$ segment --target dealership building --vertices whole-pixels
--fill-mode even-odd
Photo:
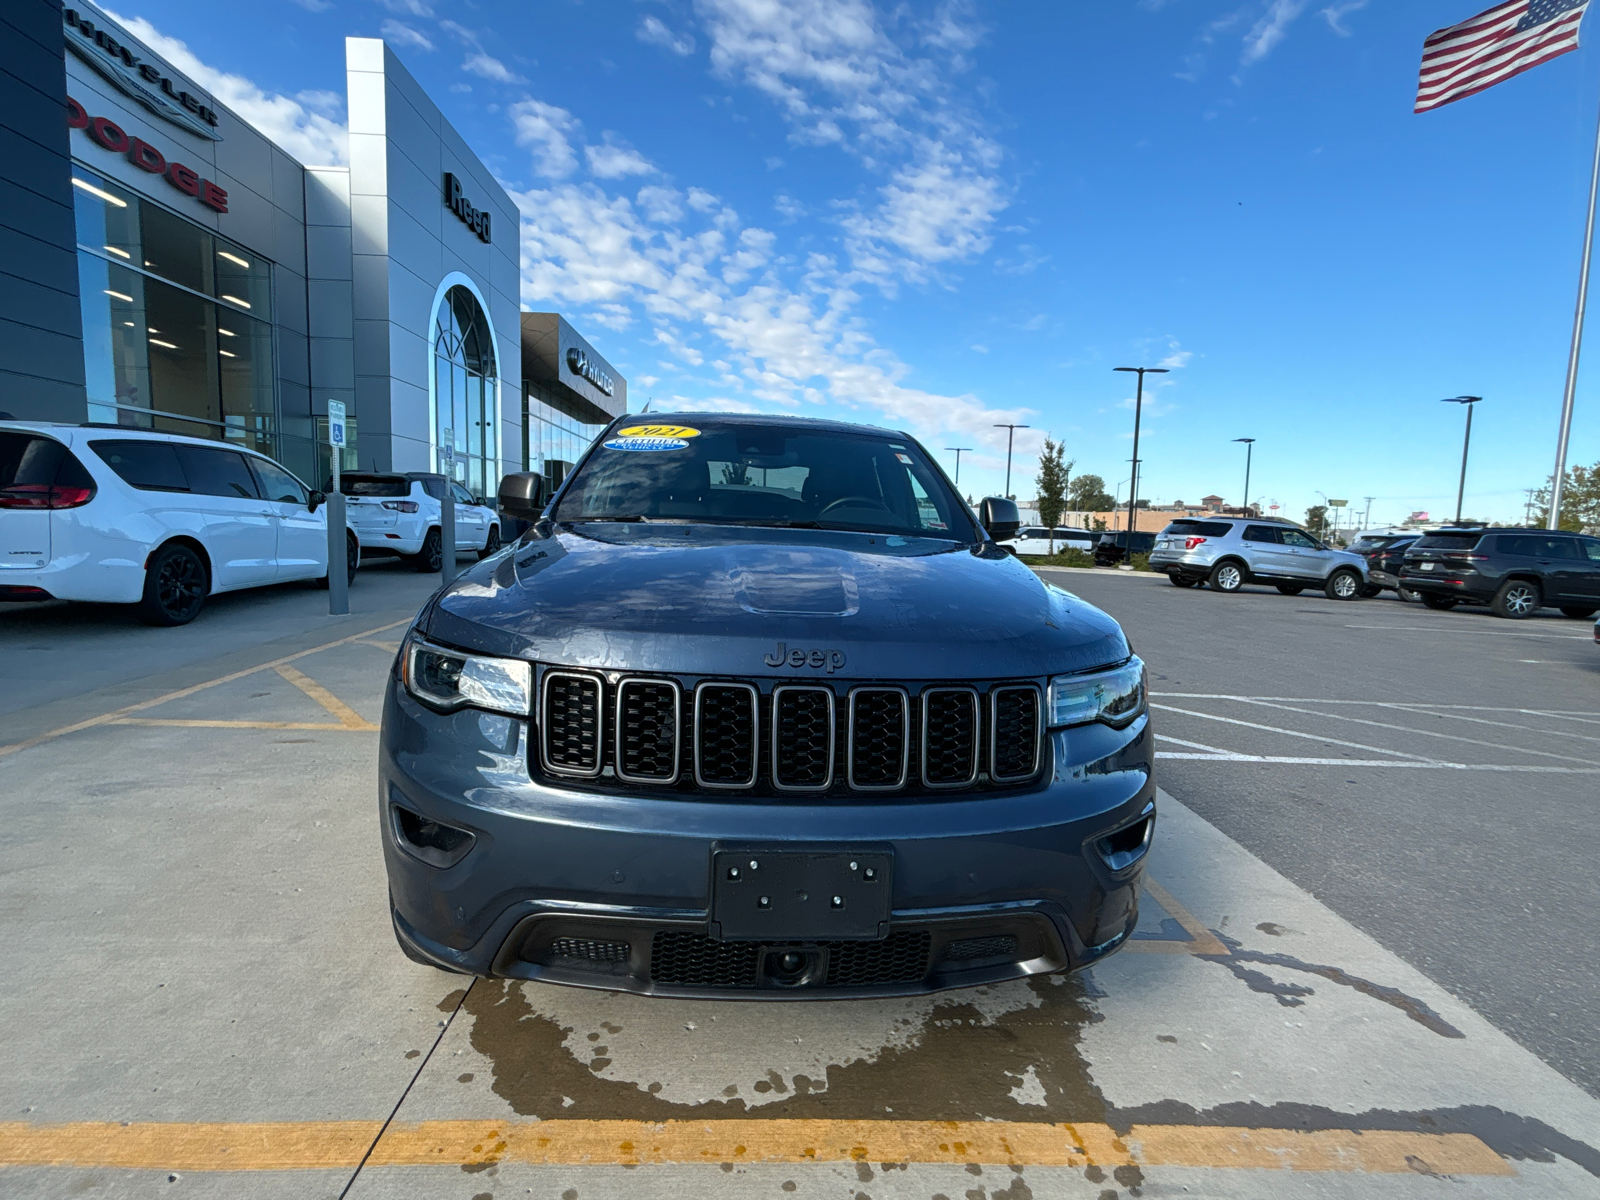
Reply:
[[[532,468],[560,478],[605,422],[627,411],[626,382],[561,315],[520,311],[520,210],[383,41],[346,39],[349,165],[301,164],[91,3],[17,0],[0,17],[9,52],[0,72],[0,409],[18,419],[105,423],[226,440],[267,452],[309,481],[326,478],[328,401],[345,403],[350,434],[345,469],[448,472],[474,495],[493,494],[502,472]]]

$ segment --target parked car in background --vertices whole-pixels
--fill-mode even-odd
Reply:
[[[1461,604],[1488,605],[1497,616],[1519,620],[1534,615],[1540,607],[1552,606],[1574,618],[1589,618],[1600,610],[1600,538],[1574,533],[1541,529],[1464,527],[1438,529],[1424,534],[1406,552],[1400,578],[1403,585],[1420,594],[1424,604],[1434,609],[1449,609]]]
[[[1098,535],[1086,530],[1068,527],[1057,527],[1053,530],[1039,525],[1021,528],[1017,537],[1001,543],[1003,548],[1021,557],[1046,556],[1068,549],[1075,549],[1085,553],[1093,552]]]
[[[1203,583],[1220,592],[1233,593],[1249,582],[1275,586],[1281,593],[1295,595],[1309,587],[1320,587],[1330,599],[1352,600],[1371,596],[1366,559],[1355,553],[1328,547],[1305,530],[1286,523],[1259,520],[1184,518],[1173,521],[1158,536],[1150,558],[1151,569],[1165,572],[1177,587],[1191,587]]]
[[[0,601],[63,600],[137,604],[139,618],[153,625],[182,625],[196,618],[210,595],[247,587],[296,580],[327,580],[328,536],[324,493],[310,490],[286,468],[257,452],[216,441],[112,425],[69,425],[0,421]],[[360,541],[347,527],[345,571],[352,580],[360,562]]]
[[[1135,531],[1111,531],[1100,533],[1094,547],[1094,559],[1097,566],[1112,566],[1120,564],[1133,554],[1149,553],[1154,548],[1157,534]]]
[[[350,472],[341,474],[340,490],[346,497],[348,519],[367,555],[393,555],[422,572],[439,572],[442,564],[442,501],[447,487],[453,490],[457,551],[476,551],[481,559],[500,550],[502,540],[498,511],[441,474],[420,472],[396,473]]]
[[[1376,596],[1383,589],[1394,590],[1401,600],[1409,602],[1418,599],[1418,594],[1403,585],[1399,577],[1406,550],[1418,540],[1420,533],[1411,532],[1398,534],[1364,534],[1350,546],[1350,552],[1362,555],[1368,562],[1369,593]]]

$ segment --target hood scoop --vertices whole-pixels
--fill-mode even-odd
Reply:
[[[853,572],[837,567],[820,572],[814,563],[798,563],[791,569],[753,571],[742,570],[729,573],[738,603],[747,612],[760,615],[849,617],[859,612],[859,592]]]

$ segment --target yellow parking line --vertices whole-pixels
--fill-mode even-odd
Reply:
[[[357,641],[411,622],[409,617],[245,669],[238,671],[148,700],[123,707],[7,745],[0,745],[0,758],[72,733],[114,722],[128,715],[195,694],[201,691],[295,661],[305,657]]]
[[[368,1166],[473,1165],[509,1162],[558,1165],[879,1162],[963,1165],[968,1163],[1071,1167],[1128,1165],[1338,1172],[1507,1176],[1516,1172],[1476,1135],[1374,1130],[1324,1130],[1166,1125],[1135,1126],[1124,1136],[1103,1124],[742,1119],[707,1121],[562,1120],[519,1122],[456,1120],[391,1125],[368,1160]],[[234,1124],[0,1123],[0,1165],[107,1167],[171,1170],[278,1170],[355,1167],[381,1127],[379,1121]]]
[[[363,731],[376,731],[379,727],[366,720],[326,689],[290,665],[280,665],[275,668],[278,674],[305,693],[338,719],[345,728]]]
[[[1163,939],[1130,940],[1123,950],[1150,953],[1179,953],[1227,955],[1228,948],[1148,873],[1142,879],[1142,888],[1190,935],[1192,942],[1181,942]]]
[[[345,732],[358,731],[365,732],[377,727],[369,727],[354,731],[343,723],[326,723],[179,719],[119,718],[109,724],[159,727],[279,730],[312,730]]]

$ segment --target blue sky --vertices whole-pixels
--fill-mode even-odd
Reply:
[[[1007,421],[1022,422],[1011,491],[1029,497],[1042,432],[1063,438],[1077,469],[1125,481],[1131,456],[1132,386],[1116,365],[1171,366],[1146,396],[1140,493],[1159,502],[1243,493],[1243,437],[1257,437],[1252,496],[1298,517],[1324,494],[1372,506],[1373,523],[1453,512],[1463,413],[1439,397],[1479,393],[1466,514],[1512,520],[1551,471],[1600,83],[1596,49],[1585,49],[1438,112],[1411,114],[1422,38],[1487,6],[1487,0],[1068,0],[1056,4],[772,0],[451,0],[117,1],[117,13],[307,163],[342,158],[343,36],[384,36],[523,207],[523,307],[563,311],[625,375],[636,407],[749,409],[838,416],[912,429],[934,452],[963,445],[962,491],[1001,490]],[[1580,389],[1570,463],[1600,460],[1600,341]]]

